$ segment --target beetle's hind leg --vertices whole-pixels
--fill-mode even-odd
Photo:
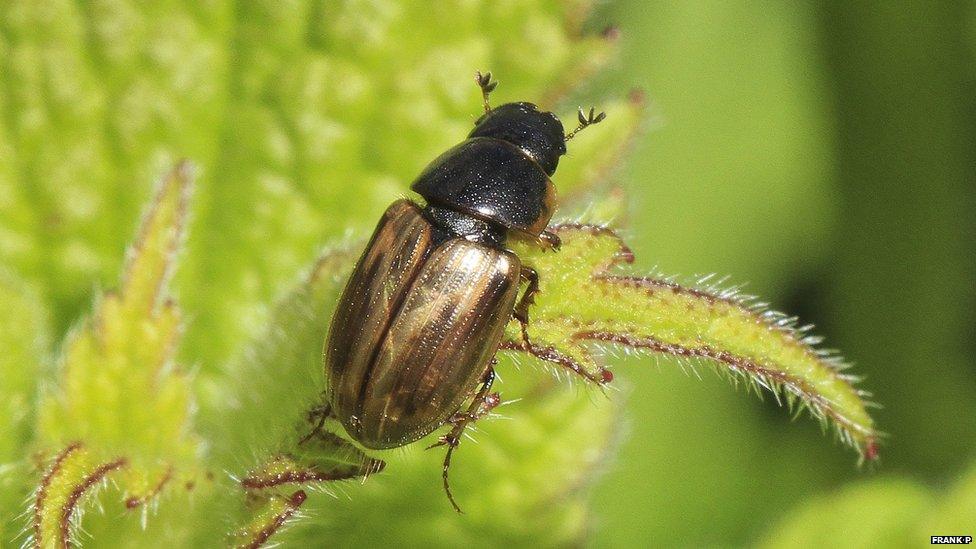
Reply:
[[[493,360],[486,373],[481,386],[466,411],[457,413],[447,420],[453,427],[450,432],[440,437],[438,442],[428,447],[427,450],[440,446],[448,446],[443,463],[442,477],[444,490],[452,506],[457,513],[462,513],[451,491],[449,481],[449,471],[453,452],[458,446],[465,429],[469,424],[484,417],[500,404],[500,395],[490,392],[495,376],[494,367],[495,361]]]

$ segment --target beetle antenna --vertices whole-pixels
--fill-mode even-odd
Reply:
[[[586,114],[581,107],[578,110],[578,117],[579,125],[572,131],[565,135],[564,141],[568,141],[574,138],[579,132],[588,127],[602,122],[606,117],[605,112],[595,113],[595,108],[592,106]]]
[[[481,89],[483,97],[483,103],[485,114],[489,113],[491,109],[489,98],[490,93],[494,90],[498,83],[498,82],[492,79],[491,71],[484,73],[477,71],[475,80]]]

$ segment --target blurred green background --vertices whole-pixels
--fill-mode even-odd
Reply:
[[[857,470],[847,453],[821,441],[812,422],[791,422],[770,403],[763,407],[709,378],[703,383],[670,368],[620,367],[629,384],[630,435],[597,491],[598,546],[642,542],[686,545],[740,543],[754,538],[805,498],[823,496],[847,484],[872,479],[892,488],[862,502],[882,514],[898,505],[900,477],[932,486],[939,501],[976,456],[976,363],[974,230],[976,226],[976,64],[976,10],[972,3],[882,2],[631,2],[614,3],[601,12],[602,23],[618,22],[625,40],[620,66],[593,86],[603,92],[636,83],[648,91],[660,127],[642,139],[625,176],[634,200],[630,218],[638,260],[670,272],[731,274],[780,308],[816,324],[830,346],[842,349],[883,408],[875,412],[880,428],[890,434],[878,467]],[[834,538],[835,543],[885,544],[890,541],[861,535],[874,524],[856,512],[835,510],[849,538]],[[926,545],[925,532],[896,537],[901,545]],[[976,500],[961,512],[970,531],[976,530]],[[906,528],[905,518],[892,509],[886,530]]]
[[[976,66],[973,62],[976,14],[972,3],[884,2],[648,2],[617,3],[602,12],[605,22],[618,21],[626,38],[619,68],[598,83],[601,91],[637,82],[648,91],[662,124],[642,140],[625,174],[634,199],[631,218],[638,260],[668,271],[729,273],[778,307],[816,324],[830,347],[842,348],[884,409],[875,411],[879,426],[890,434],[879,465],[862,471],[852,466],[849,455],[820,441],[811,422],[791,422],[770,403],[764,407],[712,380],[701,383],[669,368],[629,367],[631,435],[598,491],[599,537],[607,545],[644,540],[657,544],[735,543],[750,540],[798,502],[867,479],[904,477],[935,487],[938,500],[976,455],[976,366],[974,226],[976,222]],[[976,530],[976,501],[967,508],[969,531]],[[897,505],[880,495],[869,505]],[[845,530],[861,528],[856,514]]]
[[[730,273],[781,308],[817,325],[830,347],[842,348],[884,408],[876,411],[877,422],[890,436],[878,467],[860,471],[849,464],[849,456],[819,441],[812,423],[790,422],[771,405],[762,408],[710,380],[703,384],[671,369],[629,368],[631,435],[599,490],[600,532],[608,545],[641,539],[663,544],[745,542],[798,502],[863,479],[904,477],[935,486],[938,499],[976,455],[976,414],[971,412],[976,386],[974,352],[976,179],[974,25],[973,3],[877,2],[700,2],[646,3],[619,3],[602,12],[607,21],[619,21],[626,39],[619,69],[599,83],[602,90],[637,82],[647,90],[663,123],[641,142],[626,173],[636,203],[631,207],[638,259],[669,271]],[[976,528],[975,501],[966,511],[970,531]],[[858,529],[858,519],[851,517],[848,530]],[[894,505],[881,497],[871,505]]]
[[[624,95],[635,86],[646,91],[650,121],[617,179],[629,192],[625,229],[641,269],[686,274],[718,272],[809,323],[852,360],[882,408],[874,416],[889,436],[876,466],[857,468],[853,453],[826,439],[812,420],[793,421],[769,399],[762,403],[713,375],[688,376],[668,362],[634,358],[615,367],[626,400],[625,433],[594,489],[590,542],[595,546],[802,545],[915,546],[928,544],[927,536],[976,534],[976,264],[973,247],[976,224],[976,10],[970,2],[624,2],[601,4],[583,26],[596,31],[615,24],[620,30],[620,55],[571,97],[582,105]],[[398,27],[387,3],[354,3],[370,24],[348,25],[321,2],[309,2],[325,17],[304,19],[297,3],[164,2],[136,9],[124,2],[51,2],[36,5],[0,0],[0,181],[16,183],[0,187],[0,251],[4,269],[28,280],[49,306],[52,340],[57,342],[88,307],[95,287],[110,287],[153,177],[176,156],[189,155],[205,169],[187,262],[178,275],[181,299],[192,317],[185,350],[204,379],[267,314],[253,304],[277,295],[328,238],[367,227],[425,161],[464,132],[476,104],[469,74],[504,46],[529,9],[501,1],[491,35],[453,50],[448,39],[418,24]],[[494,65],[505,100],[558,80],[558,48],[549,49],[546,21],[532,19],[541,49]],[[388,33],[405,60],[442,47],[445,65],[390,67]],[[320,65],[291,39],[308,35],[312,48],[339,58]],[[399,74],[401,97],[374,83],[390,71]],[[477,36],[477,23],[447,29]],[[349,187],[362,188],[363,201],[349,202]],[[75,64],[71,50],[92,52]],[[328,26],[333,33],[317,42],[318,29]],[[362,153],[381,139],[375,156]]]

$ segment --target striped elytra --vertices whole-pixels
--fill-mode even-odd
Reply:
[[[508,251],[460,238],[437,238],[437,230],[414,203],[404,200],[396,202],[386,211],[338,303],[326,348],[332,410],[350,435],[367,448],[395,448],[417,440],[445,423],[462,405],[484,377],[515,305],[521,265],[518,258]]]

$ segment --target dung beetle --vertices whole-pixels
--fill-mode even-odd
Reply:
[[[388,449],[410,444],[448,423],[454,427],[433,446],[447,445],[443,474],[444,486],[453,507],[460,512],[448,485],[450,459],[467,424],[485,415],[501,401],[491,390],[495,354],[503,338],[505,327],[512,315],[525,326],[539,282],[537,273],[505,247],[508,237],[529,238],[545,249],[559,248],[559,237],[545,230],[556,206],[555,189],[550,178],[566,148],[565,142],[585,127],[603,120],[605,114],[579,111],[580,126],[567,135],[558,117],[524,101],[492,108],[487,98],[497,83],[487,74],[475,76],[482,91],[485,111],[466,140],[434,159],[410,187],[426,200],[424,207],[408,200],[398,200],[386,210],[350,278],[337,305],[325,347],[328,388],[326,414],[337,419],[352,438],[368,449]],[[522,280],[528,283],[520,298],[518,292]]]

